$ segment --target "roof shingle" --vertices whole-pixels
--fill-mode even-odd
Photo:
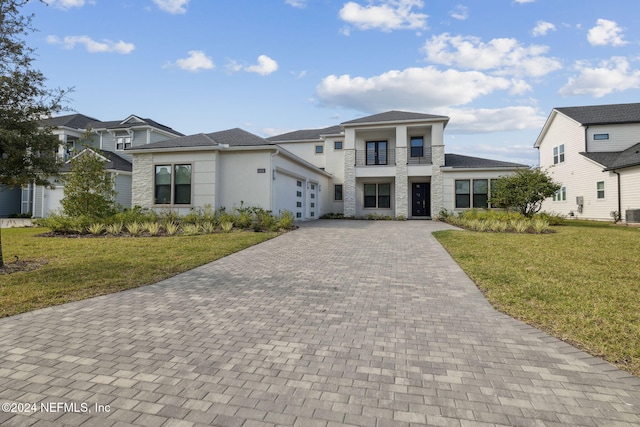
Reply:
[[[428,114],[427,114],[394,110],[372,115],[348,121],[342,123],[342,125],[361,124],[371,123],[390,122],[416,121],[425,120],[441,120],[448,121],[450,117]]]
[[[462,155],[458,154],[445,154],[445,167],[460,168],[525,168],[529,166],[522,164],[495,160]]]
[[[630,103],[628,104],[616,104],[588,106],[554,108],[559,112],[569,117],[583,125],[610,124],[636,123],[640,122],[640,103]]]

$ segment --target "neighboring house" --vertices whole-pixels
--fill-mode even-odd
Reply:
[[[553,109],[535,143],[535,147],[539,149],[540,166],[550,174],[562,187],[554,197],[546,200],[543,204],[543,209],[576,218],[600,220],[612,220],[612,212],[619,212],[624,220],[628,211],[640,209],[640,103],[558,108]]]
[[[58,156],[66,162],[61,173],[69,172],[69,159],[87,147],[91,148],[104,158],[106,169],[114,176],[117,204],[123,207],[131,207],[131,155],[124,151],[129,148],[149,144],[159,141],[182,136],[184,135],[152,120],[132,115],[121,121],[104,122],[81,114],[74,114],[52,118],[44,121],[43,125],[51,128],[53,134],[58,136],[60,142]],[[64,186],[60,179],[51,179],[54,188],[32,185],[23,186],[20,205],[16,211],[23,213],[30,213],[35,217],[46,217],[50,212],[61,209],[60,201],[64,195]]]
[[[458,211],[475,207],[488,208],[491,180],[528,166],[519,164],[444,153],[443,132],[449,117],[418,113],[391,111],[346,122],[333,127],[297,131],[264,139],[240,129],[184,137],[128,149],[133,156],[133,204],[152,209],[171,209],[183,213],[206,206],[231,208],[242,203],[278,212],[289,210],[299,219],[314,219],[326,213],[337,213],[358,217],[374,214],[410,218],[428,218],[444,209]]]

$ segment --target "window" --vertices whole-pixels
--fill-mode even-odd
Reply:
[[[337,201],[342,201],[343,199],[343,185],[341,184],[336,184],[334,187],[334,200]]]
[[[558,146],[553,148],[553,163],[556,164],[564,162],[565,158],[564,151],[564,144],[562,144]]]
[[[387,165],[387,141],[371,141],[366,143],[366,165]]]
[[[388,184],[364,184],[364,208],[390,208],[391,204],[390,189],[391,185],[387,183]]]
[[[322,154],[323,152],[323,147],[324,149],[323,145],[316,145],[315,148],[315,153],[318,154]]]
[[[127,136],[125,137],[116,137],[116,150],[122,151],[123,150],[131,147],[131,137]]]
[[[607,133],[601,133],[599,134],[594,134],[593,137],[594,140],[609,140],[609,134]]]
[[[180,164],[172,165],[169,164],[165,165],[155,165],[155,193],[154,198],[155,204],[191,204],[191,176],[192,166],[188,164]]]
[[[334,141],[334,150],[342,150],[343,148],[343,142],[341,141]]]
[[[423,137],[411,137],[410,140],[410,151],[411,149],[410,156],[413,157],[423,157],[424,153],[424,142]]]
[[[553,201],[566,201],[566,187],[561,187],[553,196]]]
[[[302,183],[301,181],[297,181],[296,183],[297,187],[302,187]]]
[[[605,183],[604,181],[600,181],[598,182],[597,183],[597,199],[604,199],[605,197]]]
[[[300,208],[302,207],[302,202],[297,201],[299,202],[297,202],[297,207]]]
[[[489,184],[487,179],[481,179],[479,180],[473,180],[473,208],[488,208]]]
[[[455,180],[455,208],[470,208],[471,204],[470,197],[470,180]]]

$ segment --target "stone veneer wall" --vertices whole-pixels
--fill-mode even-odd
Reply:
[[[444,186],[442,172],[440,168],[445,165],[445,160],[444,145],[432,145],[432,160],[433,168],[431,180],[431,216],[434,217],[444,208],[444,201],[443,188]]]
[[[344,152],[344,182],[343,195],[344,199],[343,203],[344,209],[343,213],[345,217],[354,217],[356,214],[356,184],[355,161],[355,149],[346,149]]]
[[[403,216],[407,219],[409,216],[408,193],[408,177],[407,154],[407,147],[396,147],[396,154],[395,191],[395,217]]]
[[[153,208],[153,196],[154,192],[153,185],[154,180],[152,175],[153,173],[153,154],[137,154],[133,156],[132,189],[132,206],[140,206],[144,208]]]

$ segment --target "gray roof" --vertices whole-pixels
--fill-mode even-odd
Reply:
[[[159,123],[151,119],[147,118],[143,118],[135,116],[142,121],[132,121],[124,124],[122,120],[110,121],[97,121],[90,123],[91,129],[128,129],[133,127],[148,126],[154,127],[161,130],[171,133],[178,136],[183,136],[185,135],[165,125]]]
[[[640,166],[640,143],[639,143],[623,151],[617,152],[588,152],[590,153],[581,152],[580,154],[604,166],[606,170],[614,170],[637,166]]]
[[[238,146],[257,146],[272,145],[273,143],[263,138],[239,128],[226,130],[212,133],[204,134],[203,133],[176,138],[136,147],[129,148],[128,150],[173,148],[202,147],[214,147],[223,144],[235,147]]]
[[[613,124],[634,123],[640,122],[640,103],[631,103],[627,104],[615,104],[590,106],[572,107],[554,108],[559,112],[569,117],[583,125]]]
[[[341,133],[342,129],[338,124],[334,126],[328,127],[320,129],[313,129],[299,130],[279,135],[273,136],[266,139],[272,142],[297,141],[316,140],[320,139],[321,135],[333,135]]]
[[[529,166],[522,164],[488,159],[455,154],[445,154],[445,167],[460,168],[526,168]]]
[[[132,172],[132,164],[127,160],[123,158],[114,152],[90,148],[93,151],[99,154],[108,159],[108,161],[104,163],[104,168],[110,170],[122,171],[127,172]],[[71,172],[71,166],[70,162],[66,162],[61,169],[61,172]]]
[[[87,129],[89,124],[98,121],[97,119],[81,114],[72,114],[70,115],[58,116],[43,120],[40,123],[45,126],[54,127],[66,127],[76,129]]]
[[[450,117],[436,115],[392,110],[390,111],[372,115],[349,121],[343,122],[343,125],[360,124],[386,122],[398,122],[409,121],[432,120],[441,120],[448,121]]]

